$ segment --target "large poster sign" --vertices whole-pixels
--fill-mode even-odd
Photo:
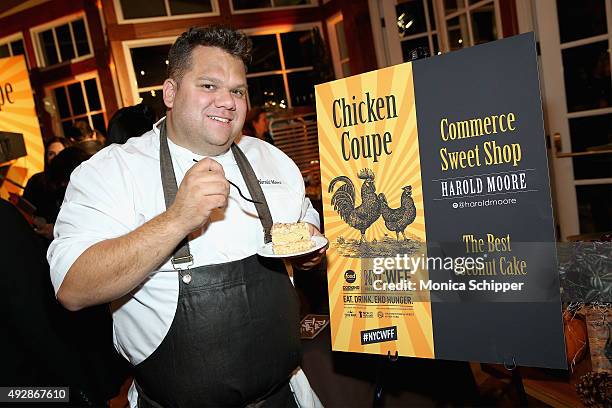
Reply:
[[[44,149],[39,122],[36,113],[32,90],[30,85],[27,67],[23,56],[17,56],[0,59],[0,131],[10,132],[23,135],[27,156],[20,158],[11,165],[6,177],[23,187],[31,175],[44,170]],[[0,191],[0,197],[7,199],[10,191],[21,195],[22,190],[10,182],[3,182]]]
[[[325,229],[331,245],[327,253],[332,342],[333,350],[380,354],[501,363],[560,368],[566,367],[551,201],[534,38],[531,33],[443,55],[374,71],[316,86],[316,93]]]

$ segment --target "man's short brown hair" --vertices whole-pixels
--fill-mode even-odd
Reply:
[[[191,55],[195,47],[200,46],[216,47],[221,49],[233,56],[243,61],[246,70],[251,61],[251,53],[252,47],[251,42],[247,36],[242,32],[223,26],[210,26],[208,27],[192,27],[181,35],[172,46],[168,55],[168,68],[167,73],[168,77],[173,79],[180,83],[183,76],[191,67]]]

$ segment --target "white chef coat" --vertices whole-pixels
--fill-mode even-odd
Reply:
[[[84,251],[95,243],[127,234],[164,211],[165,207],[159,165],[159,130],[156,123],[152,130],[139,137],[131,138],[123,145],[112,145],[102,150],[78,167],[72,174],[54,230],[54,239],[49,248],[47,256],[51,269],[51,280],[57,293],[69,268]],[[124,297],[112,303],[114,344],[117,350],[133,364],[138,364],[155,351],[166,335],[174,318],[179,293],[177,273],[168,259],[159,270],[153,271],[145,281]],[[201,230],[190,236],[189,244],[195,267],[239,260],[255,254],[264,242],[264,233],[254,205],[240,197],[235,187],[231,186],[227,208],[213,211],[209,223]],[[294,222],[302,220],[319,227],[319,217],[305,194],[303,179],[299,170],[292,160],[277,148],[256,138],[243,136],[237,143],[248,159],[256,174],[266,198],[274,222]],[[178,186],[186,173],[202,157],[168,140]],[[243,194],[249,198],[248,190],[231,151],[212,158],[223,166],[226,178],[239,186]]]

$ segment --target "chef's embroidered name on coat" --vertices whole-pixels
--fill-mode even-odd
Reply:
[[[260,179],[259,181],[260,185],[262,184],[266,184],[270,185],[270,184],[274,185],[281,184],[283,183],[277,180],[274,180],[270,179],[264,180]]]

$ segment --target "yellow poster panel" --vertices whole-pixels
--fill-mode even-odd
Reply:
[[[415,100],[411,62],[315,86],[322,182],[325,234],[331,243],[328,252],[328,285],[333,350],[355,352],[435,358],[429,293],[414,288],[409,282],[428,281],[428,273],[413,262],[426,256],[426,240]]]
[[[23,134],[27,156],[18,159],[11,165],[6,177],[17,184],[24,186],[33,174],[43,171],[44,165],[44,147],[38,120],[24,56],[17,56],[0,59],[0,131]],[[20,195],[23,190],[9,182],[5,181],[0,189],[0,197],[8,199],[9,191]]]

